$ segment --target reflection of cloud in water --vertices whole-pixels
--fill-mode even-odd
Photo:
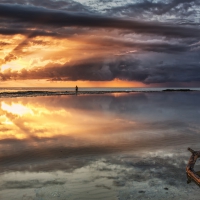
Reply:
[[[3,150],[0,159],[6,163],[8,159],[17,162],[25,161],[31,154],[32,162],[44,159],[53,159],[57,156],[63,157],[68,156],[99,154],[107,154],[115,152],[132,150],[137,151],[144,151],[162,148],[174,148],[175,145],[183,149],[188,146],[194,146],[199,136],[198,132],[199,128],[198,119],[199,112],[196,104],[193,103],[195,99],[199,99],[199,93],[167,93],[156,93],[152,94],[137,93],[117,97],[110,95],[76,96],[23,98],[17,99],[4,99],[4,105],[17,105],[27,111],[25,115],[14,115],[4,109],[0,111],[3,117],[10,120],[11,124],[1,124],[0,128],[5,131],[0,134],[1,139],[0,146]],[[194,114],[189,118],[185,118],[185,112]],[[178,100],[183,102],[178,104]],[[51,151],[51,154],[46,153]]]
[[[1,109],[8,112],[9,113],[15,114],[21,116],[25,114],[29,114],[33,115],[33,114],[32,110],[20,104],[16,104],[14,103],[11,105],[6,104],[5,102],[1,102]]]
[[[27,190],[31,188],[40,188],[33,194],[39,197],[43,195],[50,199],[48,192],[54,183],[59,187],[59,196],[68,195],[69,199],[78,198],[83,194],[85,199],[89,198],[86,192],[92,190],[94,196],[100,191],[99,196],[109,190],[107,197],[103,195],[98,199],[118,197],[123,199],[127,195],[132,196],[136,199],[150,197],[156,199],[164,199],[163,195],[168,195],[168,199],[174,198],[178,193],[185,200],[191,189],[196,194],[192,186],[186,187],[185,165],[190,155],[185,148],[189,146],[199,150],[199,129],[200,111],[197,103],[200,99],[200,93],[143,93],[127,94],[118,96],[106,95],[61,96],[8,99],[3,99],[0,114],[0,139],[0,163],[1,177],[0,188],[5,192],[0,192],[0,195],[6,196],[5,188],[12,190],[18,186]],[[21,178],[27,173],[29,177],[25,176],[24,180],[18,180],[12,172],[21,173]],[[81,189],[82,193],[76,193],[85,183],[90,184],[90,188]],[[13,105],[17,105],[17,112],[11,109]],[[51,175],[51,179],[46,180],[44,177]],[[40,173],[47,174],[39,179]],[[159,189],[159,197],[154,194]],[[35,173],[35,178],[30,176]],[[179,190],[185,191],[180,194]]]
[[[85,161],[80,158],[76,159],[79,164],[74,169],[74,171],[65,171],[59,170],[55,172],[43,172],[39,171],[36,173],[11,172],[1,176],[1,182],[0,189],[4,191],[5,187],[10,190],[15,189],[25,190],[30,189],[34,190],[33,196],[43,196],[44,200],[54,198],[50,195],[59,193],[59,198],[66,198],[73,199],[77,198],[86,199],[94,197],[101,199],[115,199],[117,196],[121,199],[137,199],[141,196],[143,200],[147,198],[160,199],[188,199],[190,193],[192,192],[194,198],[198,196],[198,190],[194,185],[188,186],[186,182],[186,176],[184,172],[186,162],[188,156],[184,154],[176,154],[168,155],[162,154],[159,156],[155,153],[142,156],[134,156],[130,154],[122,153],[118,155],[110,155],[98,158],[96,157],[91,158],[87,164],[81,165],[80,163]],[[74,160],[65,160],[65,165],[69,164]],[[12,180],[14,176],[16,180]]]

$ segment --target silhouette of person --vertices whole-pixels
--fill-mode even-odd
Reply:
[[[76,93],[76,95],[78,91],[78,87],[77,86],[75,87]]]

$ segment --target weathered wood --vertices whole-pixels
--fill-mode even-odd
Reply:
[[[188,149],[192,154],[190,158],[186,167],[186,172],[188,180],[187,183],[191,183],[189,182],[194,181],[199,187],[200,185],[200,177],[199,172],[195,172],[194,170],[194,166],[196,162],[196,161],[200,156],[200,151],[195,151],[190,148],[188,148]]]
[[[190,148],[187,149],[193,154],[194,153],[196,152]]]

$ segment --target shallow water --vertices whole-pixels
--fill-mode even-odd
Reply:
[[[68,199],[72,200],[79,199],[106,199],[110,200],[125,199],[199,199],[200,190],[198,186],[193,183],[187,184],[185,170],[190,154],[186,147],[190,147],[196,150],[200,150],[200,92],[169,92],[165,93],[146,93],[90,95],[33,97],[1,98],[0,113],[0,200],[33,200]],[[200,165],[198,161],[195,169],[200,170]]]
[[[186,88],[176,87],[171,88],[173,87],[168,88],[164,87],[163,88],[159,87],[154,87],[156,88],[150,87],[82,87],[80,86],[79,85],[78,90],[83,92],[86,91],[92,92],[103,91],[135,91],[139,92],[143,91],[147,92],[154,91],[160,91],[168,89],[176,89],[174,90],[186,89]],[[67,91],[70,92],[75,91],[75,86],[73,87],[0,87],[0,94],[5,92],[12,93],[31,91],[38,91],[43,92],[41,91],[58,92],[63,92]],[[198,87],[190,87],[192,88],[187,88],[188,89],[193,90],[200,91],[200,88]]]

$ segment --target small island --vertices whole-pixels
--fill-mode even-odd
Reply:
[[[187,89],[165,89],[161,91],[166,92],[178,92],[176,91],[184,92],[193,91],[195,90]]]

